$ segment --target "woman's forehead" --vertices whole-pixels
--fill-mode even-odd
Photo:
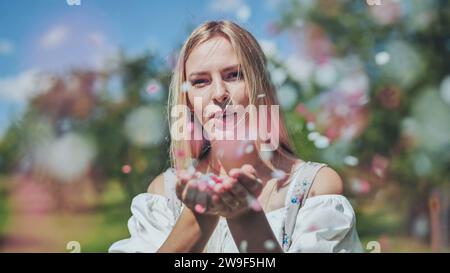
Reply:
[[[186,62],[186,71],[188,75],[192,73],[213,71],[216,70],[222,70],[227,68],[231,66],[239,64],[237,58],[236,53],[231,44],[228,40],[223,37],[218,36],[210,39],[202,43],[193,49]]]

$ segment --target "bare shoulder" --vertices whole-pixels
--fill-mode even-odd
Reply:
[[[319,195],[336,194],[343,194],[343,182],[341,178],[337,172],[333,169],[329,167],[322,167],[318,172],[311,187],[308,197],[311,197]]]
[[[148,193],[158,194],[164,196],[165,196],[164,176],[164,175],[165,174],[161,173],[155,178],[151,181],[147,190]]]

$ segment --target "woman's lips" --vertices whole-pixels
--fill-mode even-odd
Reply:
[[[208,119],[222,119],[226,117],[231,116],[233,114],[237,114],[228,110],[223,110],[221,111],[216,111],[212,113],[209,114]]]
[[[234,124],[237,114],[232,112],[229,112],[225,111],[220,114],[216,115],[213,117],[216,123],[214,124],[219,125],[224,129],[224,125],[227,125]]]

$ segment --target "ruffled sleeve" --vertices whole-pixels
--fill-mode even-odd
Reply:
[[[307,199],[304,206],[299,211],[296,220],[295,228],[292,237],[292,243],[287,252],[363,252],[363,250],[355,226],[356,222],[353,208],[345,197],[341,195],[321,195]]]
[[[169,208],[167,198],[163,196],[149,193],[143,193],[138,195],[133,199],[131,207],[132,216],[128,219],[128,229],[130,234],[129,238],[118,241],[111,245],[109,249],[109,253],[124,252],[139,252],[152,253],[156,252],[167,238],[175,223],[176,218],[173,211]]]

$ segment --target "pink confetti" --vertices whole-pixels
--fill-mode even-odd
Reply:
[[[307,230],[309,232],[313,232],[318,230],[319,228],[317,225],[313,224],[309,226]]]
[[[193,122],[189,122],[187,125],[187,128],[190,133],[192,133],[194,130],[194,123]]]
[[[262,210],[262,208],[259,202],[255,199],[256,200],[253,200],[250,204],[251,209],[258,212]]]
[[[304,107],[306,106],[302,104],[298,104],[298,106],[296,108],[297,113],[299,113],[301,115],[306,115],[304,114],[308,113],[308,111],[306,107]]]
[[[178,149],[177,149],[175,153],[177,155],[175,156],[179,158],[183,158],[185,157],[185,153],[184,150]]]
[[[200,181],[199,179],[198,186],[198,190],[202,192],[205,192],[208,187],[208,185],[207,181],[206,181],[202,179]]]
[[[195,206],[195,211],[199,213],[203,213],[207,210],[206,209],[203,205],[199,204],[198,204],[196,205]]]
[[[146,89],[147,93],[151,94],[155,94],[155,93],[159,92],[160,88],[161,87],[157,84],[153,83],[151,84],[149,84]]]
[[[132,169],[133,168],[129,165],[123,165],[122,168],[122,172],[126,174],[130,173]]]
[[[219,184],[223,182],[223,180],[215,175],[211,175],[211,179],[217,184]]]
[[[378,177],[382,178],[386,175],[389,164],[389,159],[386,158],[386,157],[379,155],[375,155],[372,160],[371,165],[372,172],[376,174]]]

